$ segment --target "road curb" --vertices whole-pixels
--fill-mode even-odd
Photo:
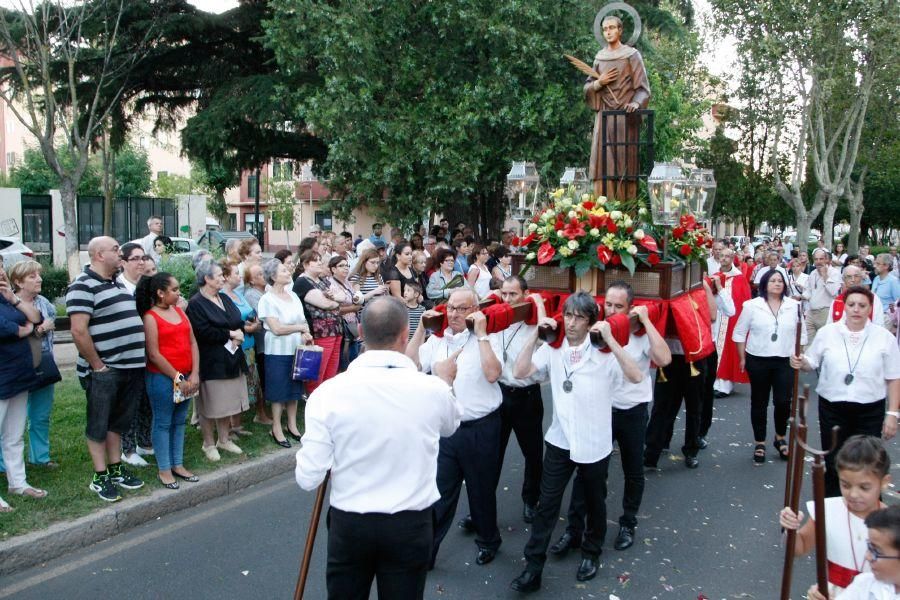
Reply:
[[[241,490],[292,470],[295,465],[295,452],[278,452],[202,475],[201,481],[193,484],[181,481],[181,488],[176,492],[160,488],[148,496],[126,499],[89,515],[70,521],[56,523],[45,529],[13,538],[0,544],[0,576],[10,575],[112,537],[152,520]]]

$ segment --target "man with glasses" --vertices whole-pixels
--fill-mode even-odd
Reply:
[[[831,266],[831,253],[821,248],[817,248],[813,252],[814,271],[810,273],[807,286],[802,293],[802,299],[808,301],[808,311],[806,317],[806,322],[808,337],[808,343],[811,345],[817,331],[828,323],[829,308],[834,300],[840,293],[842,284],[840,271]]]
[[[454,359],[458,368],[452,388],[463,409],[462,422],[455,434],[440,440],[436,481],[441,498],[434,504],[434,539],[431,562],[433,568],[441,542],[451,526],[464,479],[478,550],[475,563],[482,566],[493,560],[502,541],[498,527],[495,489],[499,475],[500,437],[501,422],[499,409],[503,398],[498,383],[502,370],[500,341],[496,335],[488,336],[486,332],[486,316],[478,309],[478,298],[470,289],[452,291],[447,302],[447,328],[424,342],[425,328],[421,323],[407,346],[406,354],[426,373],[431,372],[437,362]],[[466,319],[470,315],[474,323],[473,331],[467,330]],[[436,311],[426,311],[422,316],[439,315]]]
[[[832,301],[826,323],[832,323],[837,321],[844,322],[846,317],[844,311],[844,305],[843,294],[851,287],[863,285],[864,272],[861,268],[853,265],[844,266],[842,273],[842,285],[839,295]],[[870,320],[879,325],[883,324],[883,316],[884,312],[882,302],[877,295],[873,295],[873,300],[872,311],[870,315]]]
[[[596,576],[606,529],[606,496],[608,467],[612,450],[612,406],[614,393],[625,380],[637,385],[643,377],[639,366],[614,338],[609,323],[598,320],[599,310],[594,298],[581,290],[569,297],[563,307],[564,339],[558,349],[546,344],[535,350],[538,336],[536,329],[529,337],[516,361],[513,374],[521,380],[542,372],[549,375],[553,401],[553,420],[545,436],[545,448],[540,498],[530,538],[525,547],[526,569],[509,585],[514,591],[531,592],[539,590],[548,547],[560,511],[561,499],[575,470],[584,484],[587,527],[582,545],[582,561],[575,576],[578,581],[588,581]],[[588,331],[598,331],[611,352],[601,352],[592,347]],[[557,328],[557,320],[544,318],[539,322]]]
[[[121,436],[129,430],[140,398],[144,391],[145,338],[142,320],[138,315],[133,296],[114,279],[121,262],[120,248],[115,239],[103,236],[92,239],[88,245],[90,263],[69,287],[66,297],[67,312],[70,318],[72,338],[79,353],[76,369],[87,399],[87,420],[85,433],[94,471],[89,487],[103,500],[112,502],[122,499],[117,488],[138,489],[145,483],[131,474],[120,462]]]

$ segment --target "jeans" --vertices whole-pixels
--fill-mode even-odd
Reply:
[[[163,374],[147,371],[145,377],[147,393],[152,409],[152,425],[151,432],[156,461],[159,470],[163,471],[183,465],[183,456],[185,423],[190,402],[186,401],[177,404],[173,402],[173,380]]]
[[[28,462],[32,464],[47,464],[50,460],[49,445],[49,437],[50,417],[54,396],[54,385],[52,384],[29,393],[27,403],[28,435]],[[2,454],[0,452],[0,471],[6,470]]]
[[[751,420],[755,441],[765,441],[767,433],[767,416],[770,393],[774,404],[774,428],[776,434],[783,437],[787,431],[787,424],[790,414],[791,395],[794,370],[790,368],[788,357],[760,357],[746,354],[746,370],[751,384]]]
[[[873,403],[863,404],[855,402],[833,402],[819,395],[818,411],[819,413],[821,448],[830,449],[832,444],[831,431],[836,424],[840,429],[837,436],[837,446],[825,456],[826,469],[825,476],[825,497],[837,497],[841,495],[839,480],[835,465],[835,459],[838,452],[848,438],[858,434],[880,437],[884,420],[886,399],[882,399]]]

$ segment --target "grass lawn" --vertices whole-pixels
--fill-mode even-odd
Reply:
[[[0,488],[0,494],[16,511],[0,515],[0,540],[46,527],[57,521],[73,519],[112,505],[99,499],[88,487],[93,472],[84,436],[85,416],[85,396],[73,371],[63,371],[63,381],[56,385],[50,430],[51,442],[51,459],[59,463],[60,467],[54,471],[25,464],[29,484],[49,491],[46,498],[38,500],[8,494],[5,485]],[[268,434],[270,427],[252,423],[253,409],[244,414],[244,428],[253,432],[253,436],[242,437],[237,443],[245,452],[239,456],[221,451],[222,460],[216,463],[209,462],[202,453],[200,432],[196,428],[188,426],[186,431],[184,463],[187,468],[200,476],[221,467],[242,462],[276,451],[288,452],[274,444]],[[122,490],[123,499],[138,495],[146,495],[162,487],[156,476],[157,472],[152,457],[145,457],[151,465],[145,468],[132,468],[133,472],[147,483],[141,490]],[[26,458],[27,454],[27,435],[26,431]],[[182,486],[192,485],[182,482]]]

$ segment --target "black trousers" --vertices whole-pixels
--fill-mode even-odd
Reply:
[[[684,402],[686,415],[684,444],[681,449],[685,456],[692,457],[699,452],[698,440],[704,376],[706,366],[701,360],[694,364],[700,373],[696,376],[691,376],[689,364],[683,355],[672,355],[672,362],[663,369],[658,369],[654,392],[654,400],[646,435],[646,446],[644,456],[645,464],[656,465],[660,455],[667,442],[668,436]],[[664,373],[666,381],[662,380],[660,373]]]
[[[620,526],[635,528],[637,524],[636,516],[641,504],[645,481],[643,462],[645,435],[648,419],[648,405],[643,403],[626,410],[613,408],[612,413],[613,438],[618,444],[624,479],[624,490],[622,502],[623,513],[619,519]],[[586,510],[584,489],[580,474],[575,474],[567,517],[567,531],[577,538],[581,538],[585,527]]]
[[[426,580],[429,553],[432,545],[433,527],[431,508],[418,511],[405,511],[393,514],[373,513],[364,514],[347,512],[331,507],[327,521],[329,532],[328,538],[326,580],[329,600],[368,600],[373,579],[377,580],[378,598],[383,599],[422,599]]]
[[[826,455],[825,492],[827,497],[836,497],[841,495],[838,475],[835,466],[835,459],[838,452],[848,438],[858,434],[880,437],[885,415],[885,398],[871,404],[863,404],[855,402],[832,402],[820,396],[818,406],[821,448],[830,448],[832,443],[831,436],[831,431],[834,426],[839,426],[837,447]]]
[[[498,475],[504,461],[505,453],[511,433],[515,431],[515,436],[525,461],[524,477],[522,489],[522,498],[524,503],[533,506],[539,501],[543,454],[543,435],[542,426],[544,411],[539,383],[523,387],[511,387],[501,384],[503,402],[500,408],[501,423],[500,438],[500,453]]]
[[[715,350],[705,361],[704,385],[703,390],[699,434],[700,437],[706,437],[711,427],[714,409],[714,399],[715,401],[714,387],[718,366],[718,354]]]
[[[572,462],[569,452],[547,443],[545,451],[540,499],[532,527],[532,532],[524,551],[528,570],[537,573],[541,572],[546,561],[546,554],[555,525],[559,517],[562,498],[572,474],[576,469],[583,482],[587,525],[582,546],[582,555],[586,558],[597,558],[600,554],[606,531],[606,509],[607,481],[609,456],[597,462],[585,464]]]
[[[794,370],[790,366],[788,357],[760,357],[747,353],[745,364],[751,387],[751,421],[755,441],[766,441],[767,429],[767,417],[769,398],[771,393],[774,406],[774,427],[776,435],[785,436],[789,417]]]
[[[499,470],[500,408],[478,420],[463,422],[452,436],[440,439],[436,481],[441,496],[434,506],[434,536],[430,564],[434,564],[441,542],[449,530],[456,511],[463,480],[465,480],[470,512],[476,533],[476,543],[479,548],[498,549],[502,541],[497,523],[496,490]]]

